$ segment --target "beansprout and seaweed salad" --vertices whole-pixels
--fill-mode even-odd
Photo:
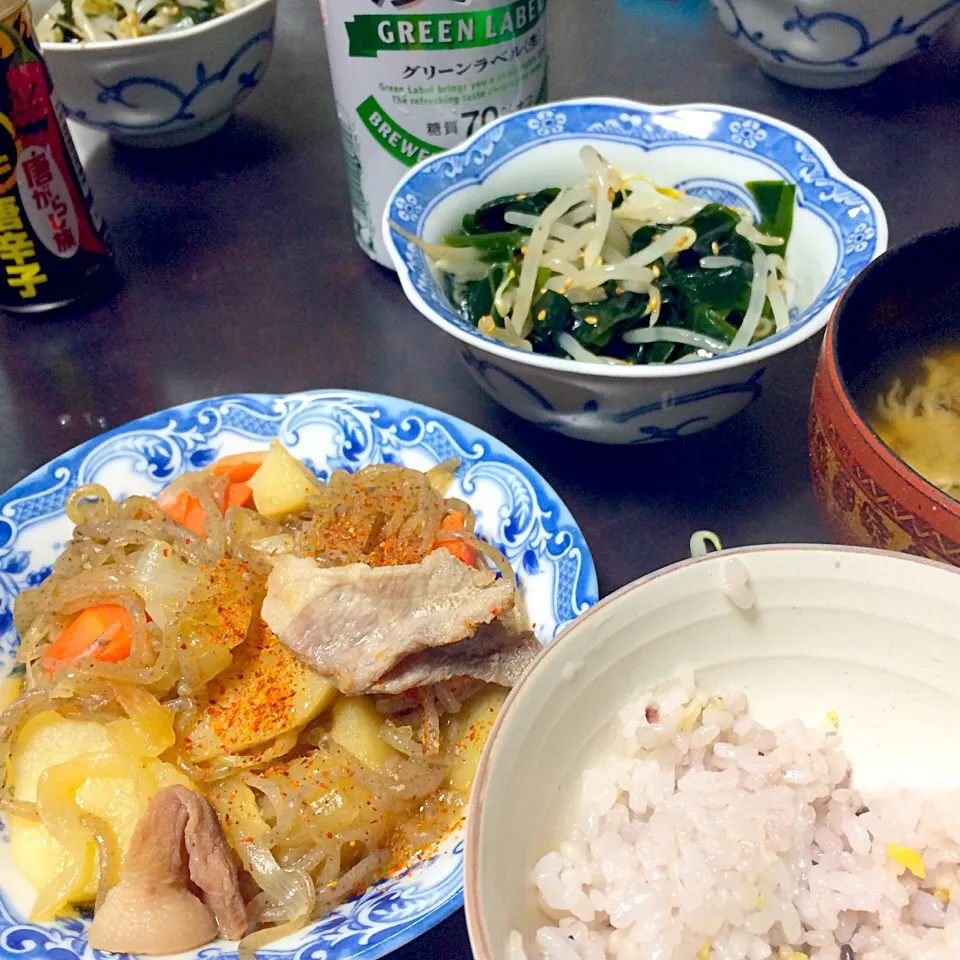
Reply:
[[[761,216],[758,222],[747,209],[707,201],[658,184],[643,174],[624,175],[588,145],[579,152],[587,171],[581,180],[563,189],[557,187],[495,198],[463,218],[461,231],[436,243],[425,242],[393,223],[393,229],[425,251],[443,277],[447,294],[462,316],[487,337],[522,350],[596,364],[650,364],[683,363],[716,356],[755,344],[791,325],[786,254],[793,226],[796,186],[780,180],[746,183]]]
[[[192,27],[246,6],[249,0],[58,0],[37,23],[37,32],[41,42],[56,43],[73,43],[111,41],[138,38]]]

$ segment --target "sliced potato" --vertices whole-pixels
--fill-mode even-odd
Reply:
[[[343,697],[334,706],[332,713],[331,739],[365,764],[375,770],[380,771],[388,758],[399,756],[398,752],[382,740],[379,733],[385,719],[378,713],[370,697]]]
[[[338,693],[332,682],[295,658],[258,617],[253,624],[246,643],[234,649],[232,666],[208,685],[206,698],[197,721],[185,736],[186,753],[193,762],[201,762],[231,753],[248,750],[304,725],[329,706]]]
[[[254,576],[240,560],[222,559],[216,563],[204,568],[191,591],[181,615],[180,626],[181,648],[179,657],[182,672],[194,688],[201,686],[228,668],[233,660],[231,651],[246,640],[255,611],[260,604],[265,587],[262,578]]]
[[[0,711],[4,710],[14,702],[20,695],[22,688],[22,676],[12,675],[0,682]]]
[[[342,778],[337,782],[321,788],[307,802],[313,822],[321,833],[338,835],[350,830],[365,830],[372,839],[376,836],[382,836],[389,831],[391,823],[376,806],[369,790],[354,778]]]
[[[13,815],[11,819],[10,840],[10,852],[14,865],[31,885],[38,890],[50,883],[66,868],[69,856],[63,847],[49,832],[41,822]],[[95,898],[98,878],[95,847],[90,843],[83,874],[83,888],[76,902],[88,902]]]
[[[261,813],[253,790],[236,777],[229,777],[213,785],[210,791],[209,800],[216,810],[228,841],[243,859],[247,845],[253,842],[262,842],[270,830]],[[249,866],[245,859],[244,865]]]
[[[15,800],[36,801],[38,781],[47,769],[90,754],[110,754],[121,739],[114,736],[113,725],[129,724],[128,719],[105,723],[64,718],[54,711],[45,711],[28,722],[18,736],[10,758]],[[75,793],[78,808],[102,819],[111,831],[123,855],[127,848],[135,826],[153,793],[172,782],[193,786],[173,765],[149,758],[143,766],[145,777],[93,776],[86,779]],[[70,855],[41,822],[14,816],[11,821],[11,855],[14,863],[27,880],[38,890],[54,880],[67,866]],[[90,901],[95,896],[99,877],[95,846],[92,842],[87,846],[81,887],[70,899],[78,903]]]
[[[196,791],[197,786],[191,779],[184,774],[173,764],[157,760],[147,760],[144,767],[156,783],[158,790],[173,785],[180,785]]]
[[[497,717],[509,692],[506,688],[491,686],[478,693],[464,704],[454,721],[455,726],[452,731],[456,744],[454,749],[456,757],[451,768],[451,785],[459,792],[465,795],[469,794],[484,747]]]
[[[36,802],[37,784],[41,774],[49,767],[69,760],[76,756],[108,749],[109,739],[104,725],[96,722],[65,719],[54,711],[46,711],[29,720],[18,736],[11,754],[11,774],[15,800]],[[14,816],[11,821],[11,856],[15,865],[28,881],[38,890],[57,877],[66,866],[69,856],[62,846],[39,821]],[[95,856],[84,866],[85,883],[82,898],[89,899],[95,895],[97,878]]]
[[[302,510],[306,507],[308,496],[317,490],[317,480],[310,471],[277,441],[273,440],[259,468],[248,482],[253,493],[254,503],[258,512],[268,517],[277,517]]]
[[[47,768],[87,753],[107,752],[112,747],[106,724],[94,721],[63,718],[56,711],[50,710],[38,714],[26,723],[17,737],[11,756],[11,772],[15,800],[36,802],[38,779]]]

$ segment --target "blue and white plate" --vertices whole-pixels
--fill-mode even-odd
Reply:
[[[589,98],[534,107],[495,121],[458,147],[421,162],[398,184],[385,211],[384,236],[408,298],[423,315],[455,339],[472,376],[487,393],[513,412],[544,427],[575,437],[609,443],[645,443],[684,436],[714,426],[760,397],[769,381],[769,362],[822,330],[844,287],[887,246],[887,223],[879,202],[867,188],[843,174],[824,146],[809,134],[778,119],[735,107],[696,103],[663,108],[614,98]],[[423,251],[390,227],[391,221],[429,242],[458,231],[464,215],[497,196],[571,184],[585,175],[579,152],[584,145],[594,146],[625,174],[644,173],[660,184],[677,187],[705,200],[754,209],[746,182],[779,178],[798,185],[797,208],[788,252],[790,327],[748,348],[692,363],[630,366],[589,363],[525,352],[485,337],[459,315]]]
[[[155,494],[180,473],[204,467],[220,456],[264,447],[275,436],[323,478],[338,468],[353,471],[371,463],[397,463],[424,470],[448,458],[459,457],[463,463],[451,494],[469,501],[477,512],[479,535],[501,548],[519,574],[538,637],[545,643],[597,600],[597,582],[592,558],[578,526],[558,496],[530,465],[490,435],[439,411],[394,398],[355,392],[322,391],[281,396],[243,394],[191,403],[140,419],[85,443],[49,463],[0,496],[0,677],[11,672],[17,640],[10,611],[16,592],[41,582],[73,530],[63,510],[68,493],[78,484],[100,482],[116,496]],[[459,832],[444,840],[435,856],[378,885],[300,933],[257,952],[269,960],[374,960],[395,950],[440,922],[462,904],[463,841]],[[65,919],[42,925],[25,922],[34,893],[13,867],[6,834],[0,847],[0,957],[28,960],[67,960],[87,954],[86,919]],[[231,945],[214,944],[195,953],[198,960],[237,956]]]

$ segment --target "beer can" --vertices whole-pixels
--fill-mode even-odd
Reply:
[[[401,177],[420,160],[458,144],[495,118],[545,101],[547,93],[546,0],[321,0],[327,48],[346,162],[355,233],[363,251],[382,264],[392,267],[379,224],[388,198]]]

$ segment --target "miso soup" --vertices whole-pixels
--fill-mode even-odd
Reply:
[[[863,415],[879,436],[908,466],[953,498],[960,500],[960,330],[944,338],[919,344],[885,359],[858,382],[855,390]]]

